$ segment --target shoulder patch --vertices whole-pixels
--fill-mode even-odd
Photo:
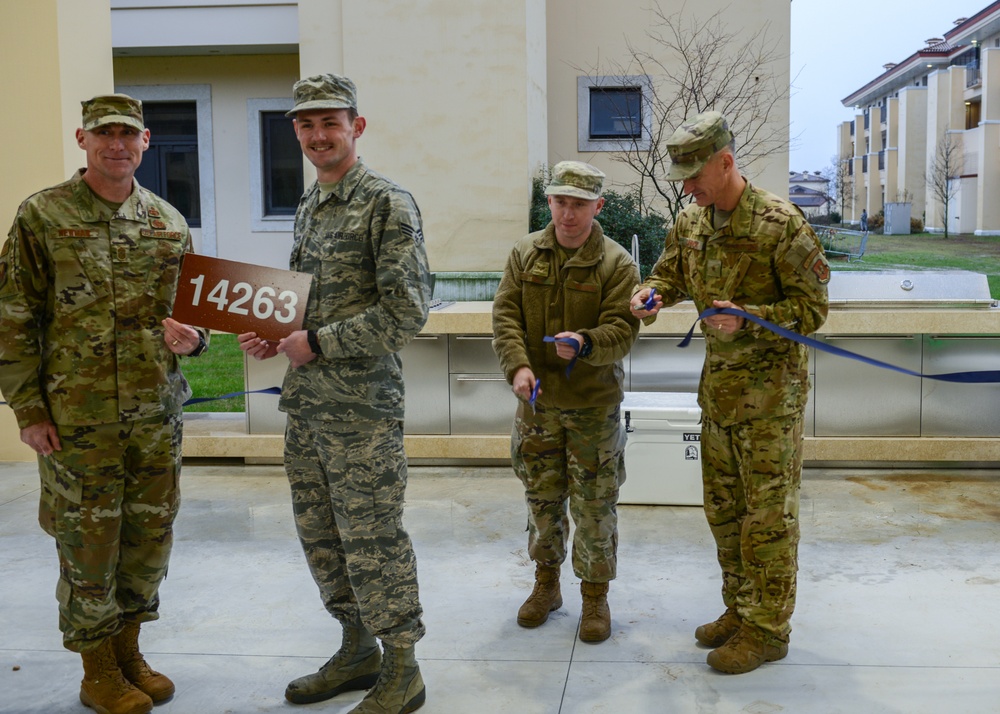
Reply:
[[[820,256],[815,258],[810,269],[814,273],[821,284],[827,284],[830,279],[830,270],[829,266],[822,256]]]
[[[423,243],[424,239],[422,231],[419,227],[415,228],[405,223],[400,223],[400,232],[414,241],[418,245]]]

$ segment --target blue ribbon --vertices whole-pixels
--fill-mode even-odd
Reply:
[[[745,311],[734,308],[713,308],[707,309],[700,313],[696,321],[677,347],[686,347],[690,342],[698,323],[708,317],[719,314],[733,315],[755,323],[780,336],[801,344],[835,355],[908,375],[941,381],[957,383],[1000,383],[1000,370],[993,370],[969,372],[961,372],[933,375],[907,369],[849,351],[802,335],[777,325]]]
[[[569,337],[558,338],[550,336],[544,336],[542,341],[546,342],[567,344],[573,346],[576,353],[565,369],[565,375],[568,379],[571,371],[577,360],[581,346],[579,342],[576,339]]]
[[[223,395],[212,397],[208,397],[192,398],[185,402],[183,406],[197,404],[211,401],[220,400],[251,394],[271,394],[280,395],[281,391],[280,387],[270,387],[262,389],[246,391],[234,392]]]
[[[235,392],[213,397],[209,397],[191,398],[182,405],[185,406],[212,401],[225,399],[252,394],[270,394],[281,395],[281,387],[270,387],[265,389]],[[6,401],[0,401],[0,405],[7,405]]]

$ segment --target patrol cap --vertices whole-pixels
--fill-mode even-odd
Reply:
[[[293,87],[294,108],[285,114],[293,118],[297,112],[318,109],[352,109],[357,110],[357,90],[353,82],[346,77],[330,73],[312,76],[297,81]]]
[[[557,195],[565,195],[590,200],[600,199],[605,174],[590,164],[576,161],[564,161],[558,163],[553,167],[551,180],[544,192],[546,196]]]
[[[733,135],[724,116],[716,111],[707,111],[687,119],[677,128],[666,142],[671,164],[665,176],[669,181],[680,181],[692,178],[699,174],[711,156],[732,142]]]
[[[89,131],[101,126],[111,124],[123,124],[142,131],[144,127],[142,107],[142,102],[124,94],[112,94],[99,96],[81,102],[82,110],[83,129]]]

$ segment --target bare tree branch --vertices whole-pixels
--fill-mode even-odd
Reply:
[[[644,50],[626,38],[628,58],[624,63],[610,62],[603,68],[595,68],[591,76],[607,75],[621,77],[640,75],[651,78],[651,96],[641,109],[649,116],[648,145],[645,137],[622,141],[620,150],[611,153],[611,160],[628,165],[638,176],[633,185],[644,203],[643,210],[650,210],[649,199],[659,197],[673,220],[684,204],[681,185],[662,178],[670,163],[666,142],[674,129],[690,116],[708,110],[718,110],[727,117],[736,140],[736,156],[741,170],[752,177],[754,167],[788,147],[787,122],[775,121],[777,112],[789,95],[789,86],[774,75],[774,63],[784,60],[779,39],[773,36],[768,24],[748,35],[743,29],[731,29],[724,23],[728,9],[724,7],[705,19],[683,6],[675,12],[665,12],[658,0],[653,0],[652,21],[645,33],[652,50]]]
[[[944,238],[949,238],[949,219],[950,203],[957,193],[959,186],[959,178],[963,169],[964,157],[961,145],[947,132],[939,139],[936,149],[927,177],[927,184],[933,196],[940,205],[943,216],[944,230]]]

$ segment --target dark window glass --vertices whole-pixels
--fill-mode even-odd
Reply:
[[[264,216],[294,215],[304,190],[303,167],[303,158],[299,144],[295,136],[291,118],[285,117],[283,112],[261,112],[261,135],[264,200]]]
[[[642,118],[641,114],[642,94],[640,87],[619,87],[615,88],[590,88],[590,139],[640,139],[642,132]]]
[[[152,191],[172,204],[185,217],[190,227],[201,227],[199,170],[197,136],[197,115],[195,102],[163,102],[151,103],[143,102],[144,125],[150,130],[150,147],[145,153],[136,174],[136,178],[142,186]]]

